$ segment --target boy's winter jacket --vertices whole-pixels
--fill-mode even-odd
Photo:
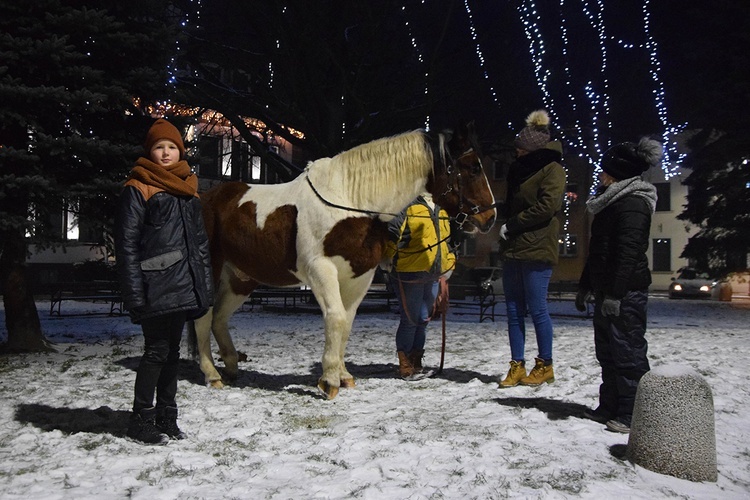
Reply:
[[[120,277],[124,304],[135,324],[143,319],[179,311],[187,311],[189,320],[202,316],[213,303],[213,297],[209,247],[201,211],[201,204],[197,196],[175,195],[131,179],[121,194],[115,233],[117,265]]]

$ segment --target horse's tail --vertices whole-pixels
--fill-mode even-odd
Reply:
[[[188,320],[187,323],[188,330],[187,331],[187,337],[188,355],[191,359],[195,360],[199,360],[197,337],[194,320]]]

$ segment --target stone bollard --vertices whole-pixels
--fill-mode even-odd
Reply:
[[[633,463],[655,472],[693,481],[717,481],[716,446],[713,399],[711,390],[704,378],[690,366],[668,365],[655,368],[642,377],[637,390],[626,456]]]

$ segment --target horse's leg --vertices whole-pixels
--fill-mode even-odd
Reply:
[[[224,382],[214,364],[211,349],[211,334],[212,330],[219,347],[219,352],[225,364],[224,372],[227,379],[237,378],[238,368],[237,364],[238,360],[237,353],[228,331],[228,321],[232,314],[244,301],[246,295],[239,296],[230,288],[231,272],[224,267],[219,282],[214,291],[214,305],[206,315],[194,321],[201,371],[204,373],[206,384],[215,388],[223,388]],[[254,284],[247,289],[252,289]]]
[[[356,386],[354,378],[348,371],[345,364],[345,359],[346,349],[353,323],[354,318],[356,314],[357,306],[352,309],[347,309],[346,313],[347,319],[347,327],[343,329],[340,345],[340,364],[339,369],[340,387],[345,388],[352,388]]]
[[[213,358],[211,352],[211,327],[213,311],[211,307],[206,315],[193,321],[195,331],[200,369],[204,373],[206,384],[216,388],[222,388],[223,386],[220,376],[213,362]]]
[[[346,326],[343,330],[340,345],[340,365],[339,370],[340,382],[340,386],[344,388],[350,388],[356,386],[354,378],[348,371],[345,364],[345,356],[348,341],[355,317],[359,306],[367,292],[374,274],[374,269],[373,271],[353,280],[348,280],[340,284],[340,289],[342,301],[346,312]]]
[[[329,259],[319,258],[309,272],[310,285],[323,313],[325,341],[324,351],[322,361],[323,373],[318,382],[319,389],[325,393],[329,399],[335,398],[339,391],[340,383],[340,374],[343,361],[341,356],[342,350],[341,342],[348,325],[350,326],[347,313],[342,303],[337,276],[338,272],[335,265]]]
[[[228,326],[229,320],[236,310],[243,304],[247,297],[246,295],[238,295],[233,293],[224,296],[222,301],[219,305],[214,307],[212,327],[213,333],[219,348],[219,354],[223,361],[225,366],[223,372],[227,380],[235,380],[238,375],[238,355],[230,334]]]

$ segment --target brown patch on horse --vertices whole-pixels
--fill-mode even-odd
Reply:
[[[243,275],[233,275],[231,282],[232,289],[238,293],[244,294],[246,290],[252,290],[259,283],[277,286],[295,285],[300,282],[291,272],[296,270],[297,208],[293,205],[282,205],[269,214],[262,229],[257,225],[257,205],[253,202],[246,202],[239,206],[240,199],[252,188],[245,183],[232,182],[219,185],[202,198],[207,229],[211,243],[211,256],[214,276],[218,281],[224,262],[231,262]],[[252,279],[247,281],[244,275]]]
[[[361,276],[375,267],[381,262],[388,236],[387,224],[380,220],[367,217],[353,217],[339,221],[331,230],[324,240],[324,252],[327,257],[340,256],[349,262],[355,277]]]

